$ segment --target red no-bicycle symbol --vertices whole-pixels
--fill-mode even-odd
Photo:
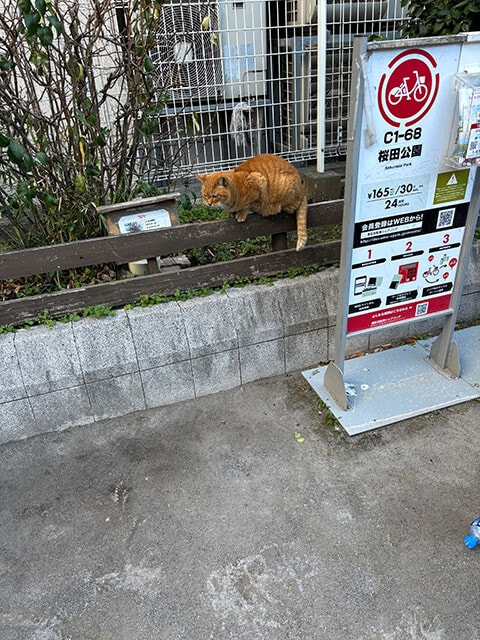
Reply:
[[[382,116],[386,122],[392,126],[397,127],[403,124],[407,127],[412,126],[426,115],[434,103],[438,92],[440,79],[435,59],[429,52],[419,49],[411,49],[400,52],[388,65],[388,72],[383,74],[380,80],[377,95],[377,101]]]

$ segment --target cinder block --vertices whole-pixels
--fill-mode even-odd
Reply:
[[[466,322],[471,320],[480,318],[480,293],[470,293],[472,294],[463,295],[460,302],[458,314],[458,322]]]
[[[355,334],[347,337],[345,350],[345,354],[347,358],[357,353],[362,352],[368,351],[369,347],[369,334],[362,333],[364,334]]]
[[[446,316],[427,316],[423,319],[408,323],[406,326],[398,325],[398,331],[399,329],[398,338],[399,340],[410,336],[417,336],[421,337],[426,334],[438,334],[442,329],[446,320]]]
[[[101,380],[87,385],[88,394],[92,409],[93,414],[95,421],[126,415],[135,411],[145,409],[146,405],[140,376],[140,372],[121,376],[112,377],[108,380]]]
[[[465,276],[465,280],[463,292],[467,294],[480,291],[480,242],[476,241],[472,246],[470,258],[466,268]]]
[[[104,380],[138,371],[138,365],[131,330],[125,310],[120,310],[113,316],[98,318],[85,318],[72,324],[80,362],[85,379],[87,383],[99,380]]]
[[[342,197],[344,187],[345,169],[339,167],[338,171],[331,170],[320,173],[310,169],[301,171],[303,178],[307,195],[310,200],[314,202],[318,202],[338,199]]]
[[[28,330],[24,329],[17,332],[15,336],[15,345],[24,382],[29,396],[34,396],[81,385],[84,381],[71,324],[56,323],[52,328],[45,326],[36,326]]]
[[[404,338],[408,337],[415,334],[415,323],[406,323],[402,324],[389,326],[379,329],[368,334],[368,350],[373,350],[384,345],[390,345],[388,344],[396,345]]]
[[[75,426],[88,424],[94,422],[94,417],[85,385],[74,388],[71,388],[35,396],[31,398],[31,403],[35,418],[35,428],[37,433],[41,433],[62,430]]]
[[[241,289],[232,289],[227,292],[238,339],[238,345],[243,346],[283,338],[283,328],[282,313],[278,293],[274,286],[262,285],[252,285]]]
[[[328,326],[332,326],[336,324],[337,314],[337,309],[339,301],[339,270],[332,267],[320,272],[321,279],[323,290],[323,298],[325,302],[328,321]]]
[[[146,402],[147,408],[153,408],[195,398],[195,391],[193,377],[192,366],[189,360],[180,362],[142,371],[141,376]]]
[[[192,359],[192,367],[196,396],[203,396],[239,386],[241,383],[238,349],[233,349],[226,351],[198,358]]]
[[[34,422],[34,416],[28,399],[19,399],[13,401],[0,404],[0,444],[4,444],[8,442],[23,439],[31,436],[37,433]]]
[[[328,362],[328,328],[324,328],[304,333],[292,335],[285,338],[285,351],[286,371],[291,372],[313,368],[321,363]]]
[[[241,379],[242,384],[263,378],[279,375],[285,373],[285,340],[283,338],[279,339],[240,347],[239,352],[240,361]]]
[[[363,351],[368,351],[369,347],[369,334],[355,334],[347,337],[345,348],[345,356],[348,357],[356,353]],[[328,356],[327,361],[334,360],[335,356],[336,342],[336,326],[328,327]]]
[[[301,277],[290,280],[280,280],[275,283],[274,287],[282,312],[285,336],[316,330],[328,326],[328,309],[325,302],[321,272],[308,277]]]
[[[184,319],[191,358],[197,358],[203,356],[208,356],[212,354],[237,348],[238,342],[229,299],[225,294],[214,294],[204,298],[195,298],[185,302],[180,305]]]
[[[16,334],[10,333],[0,335],[0,404],[27,397],[27,392],[21,372],[15,346],[15,340]],[[35,357],[34,359],[30,353],[31,360],[35,361]]]
[[[137,308],[127,311],[138,361],[139,369],[144,370],[186,360],[189,358],[190,354],[184,322],[184,317],[177,302],[160,304],[147,308]]]

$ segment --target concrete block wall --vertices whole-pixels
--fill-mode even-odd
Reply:
[[[118,310],[114,317],[88,318],[66,324],[58,323],[52,328],[40,326],[0,335],[0,443],[124,415],[142,409],[166,405],[232,388],[258,379],[310,368],[333,358],[339,270],[332,268],[310,276],[278,281],[271,285],[250,286],[191,300],[129,310]],[[442,317],[401,325],[348,339],[347,353],[366,350],[411,335],[439,331],[443,323]],[[467,273],[459,316],[460,322],[480,318],[480,243],[474,246]]]

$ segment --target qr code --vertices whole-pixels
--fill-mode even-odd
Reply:
[[[417,304],[415,314],[417,316],[424,315],[427,313],[428,309],[428,302]]]
[[[439,211],[438,216],[437,225],[437,229],[446,228],[452,226],[455,212],[455,208],[452,208]]]

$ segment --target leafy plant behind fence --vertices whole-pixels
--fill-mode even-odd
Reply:
[[[418,37],[448,35],[463,32],[480,30],[480,0],[437,0],[402,0],[402,6],[407,7],[408,20],[403,29],[403,35],[407,37]]]
[[[0,17],[0,215],[11,223],[0,227],[0,242],[12,249],[64,242],[101,235],[104,230],[94,205],[130,200],[148,187],[147,167],[137,159],[149,157],[152,130],[158,128],[158,115],[165,105],[168,87],[159,87],[149,53],[153,44],[162,2],[158,0],[133,0],[122,7],[119,21],[119,7],[111,0],[94,0],[62,2],[58,0],[20,0],[4,3]]]

